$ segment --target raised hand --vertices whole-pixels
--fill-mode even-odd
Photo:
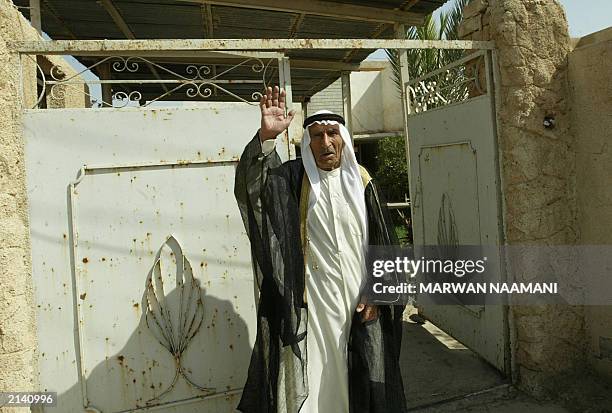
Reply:
[[[285,114],[286,95],[285,90],[275,86],[274,89],[269,86],[260,101],[261,119],[261,125],[259,135],[262,142],[274,138],[288,128],[295,114],[293,110],[286,115]]]

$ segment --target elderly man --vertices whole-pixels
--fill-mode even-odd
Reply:
[[[362,295],[366,282],[365,257],[367,245],[389,245],[397,242],[380,194],[366,170],[357,163],[349,134],[342,117],[327,111],[318,112],[305,119],[302,143],[302,158],[282,164],[275,150],[274,138],[288,128],[295,113],[285,114],[285,92],[276,87],[267,89],[260,102],[261,127],[242,154],[236,173],[235,194],[251,244],[254,270],[259,291],[257,336],[242,397],[237,410],[250,413],[269,413],[292,412],[321,413],[376,412],[393,413],[405,411],[405,402],[398,362],[401,339],[401,306],[373,306],[364,302]]]

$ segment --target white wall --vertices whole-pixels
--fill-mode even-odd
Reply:
[[[403,131],[402,112],[401,101],[398,88],[393,81],[393,71],[387,62],[375,62],[379,69],[356,72],[352,72],[350,76],[351,84],[353,134],[378,133]],[[341,80],[339,79],[325,89],[314,95],[308,105],[308,113],[311,114],[319,110],[326,109],[343,115]]]

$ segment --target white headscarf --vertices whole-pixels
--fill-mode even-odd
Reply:
[[[310,212],[317,202],[320,196],[320,177],[314,156],[310,147],[311,140],[308,128],[311,124],[339,125],[340,133],[344,143],[341,156],[340,173],[343,188],[348,195],[350,203],[355,206],[354,210],[358,215],[358,219],[361,225],[362,233],[362,243],[365,249],[368,241],[367,218],[365,200],[364,194],[365,190],[354,151],[353,146],[349,132],[346,127],[337,121],[327,120],[316,121],[306,125],[303,136],[301,145],[302,161],[311,186],[308,208]],[[333,114],[333,112],[326,110],[321,110],[312,115],[325,114]]]

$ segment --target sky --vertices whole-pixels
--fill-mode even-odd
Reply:
[[[570,37],[581,37],[586,35],[612,26],[612,0],[558,0],[565,9],[569,27]],[[386,55],[382,49],[370,55],[369,60],[386,60]],[[454,2],[450,1],[435,12],[436,16],[443,10],[448,10]]]

